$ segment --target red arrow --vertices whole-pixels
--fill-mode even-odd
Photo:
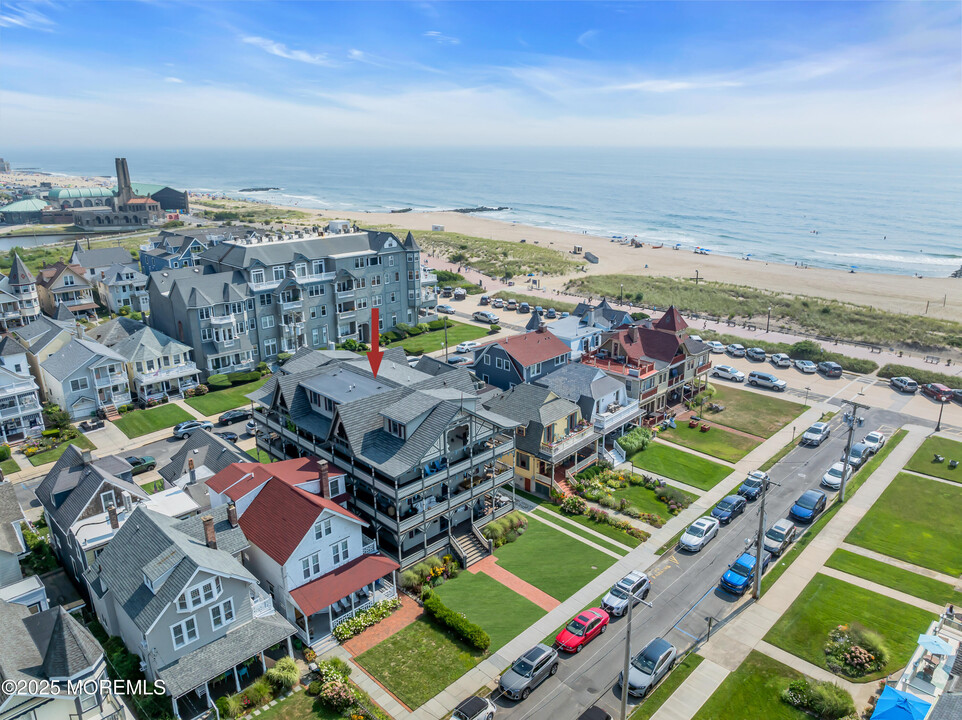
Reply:
[[[379,308],[372,308],[371,333],[372,347],[368,355],[369,360],[372,372],[376,378],[384,354],[379,347]]]

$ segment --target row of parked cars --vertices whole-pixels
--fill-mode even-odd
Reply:
[[[952,389],[945,385],[940,383],[928,383],[920,386],[914,379],[904,376],[891,378],[890,383],[891,387],[900,392],[909,394],[913,394],[917,392],[921,389],[922,394],[930,397],[939,402],[948,402],[954,400],[962,404],[962,389]]]
[[[559,317],[568,317],[570,313],[566,311],[559,313],[555,308],[551,307],[546,309],[539,305],[532,308],[530,304],[526,302],[519,302],[514,299],[505,300],[497,297],[492,298],[487,295],[482,295],[480,299],[479,304],[483,306],[488,305],[495,308],[502,308],[509,311],[516,311],[522,314],[527,314],[533,312],[543,315],[547,319],[555,319]]]
[[[759,371],[751,371],[747,376],[747,381],[749,385],[766,388],[781,392],[787,389],[787,382],[770,373]],[[723,379],[730,380],[734,382],[746,382],[746,374],[732,366],[726,365],[713,366],[711,376]]]
[[[843,370],[840,364],[830,361],[816,363],[810,360],[800,359],[793,360],[790,356],[784,353],[774,353],[769,356],[762,348],[754,347],[747,347],[736,343],[725,345],[718,341],[703,341],[710,349],[712,353],[721,354],[726,354],[734,358],[746,358],[751,361],[762,362],[769,360],[773,366],[783,368],[794,367],[803,373],[808,374],[820,373],[827,377],[841,377]],[[692,336],[692,338],[701,341],[699,336]]]

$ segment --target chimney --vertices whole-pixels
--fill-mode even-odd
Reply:
[[[546,333],[547,329],[546,323],[542,322],[540,322],[536,332],[542,333]]]
[[[328,462],[322,459],[318,461],[320,486],[320,495],[325,498],[330,499],[329,472]]]
[[[132,510],[132,499],[130,493],[125,490],[122,493],[122,501],[124,506],[125,512],[130,513]]]
[[[82,449],[82,461],[84,465],[90,465],[92,461],[91,453],[89,449]]]
[[[233,502],[227,505],[227,517],[231,527],[235,529],[238,525],[238,518],[236,506]]]
[[[213,549],[217,549],[216,536],[214,526],[214,521],[212,515],[205,515],[202,519],[206,543],[209,548]]]
[[[119,521],[117,511],[114,505],[112,504],[108,506],[107,511],[111,528],[115,530],[119,529]]]
[[[629,342],[636,342],[638,339],[638,331],[636,326],[632,325],[627,329],[626,337]]]
[[[196,483],[196,474],[194,465],[194,461],[191,457],[188,461],[188,466],[189,480],[191,484]]]

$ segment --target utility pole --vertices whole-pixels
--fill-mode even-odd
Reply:
[[[760,500],[760,508],[756,544],[756,561],[754,573],[754,579],[752,596],[755,601],[759,600],[761,595],[761,583],[763,563],[762,555],[764,551],[765,513],[765,506],[766,496],[769,482],[767,479],[762,481],[762,488]]]
[[[444,340],[445,360],[447,363],[448,357],[448,348],[447,325],[447,316],[445,313],[444,322]]]
[[[848,402],[852,409],[852,413],[851,417],[847,443],[843,461],[843,468],[839,493],[839,498],[841,502],[845,502],[845,494],[847,482],[847,477],[850,470],[850,455],[854,437],[854,433],[858,417],[858,411],[861,409],[868,409],[868,406],[862,405],[853,400]]]
[[[766,328],[766,333],[768,333],[770,329],[770,324],[772,307],[770,306],[769,305],[768,310]]]
[[[631,658],[631,628],[632,612],[634,604],[633,600],[637,600],[650,608],[653,607],[652,603],[646,601],[637,595],[631,594],[629,597],[629,602],[627,612],[626,637],[625,646],[625,655],[622,679],[621,708],[621,720],[627,720],[627,704],[629,681],[629,677]]]
[[[945,404],[944,402],[941,402],[940,405],[939,415],[936,428],[935,427],[935,432],[941,432],[941,425],[942,415]]]

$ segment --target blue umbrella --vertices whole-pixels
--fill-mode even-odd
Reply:
[[[913,695],[896,690],[890,686],[886,686],[876,704],[871,720],[923,720],[927,714],[931,704],[920,699]]]
[[[918,644],[926,650],[934,655],[947,656],[953,654],[953,648],[947,641],[936,635],[923,634],[918,637]]]

